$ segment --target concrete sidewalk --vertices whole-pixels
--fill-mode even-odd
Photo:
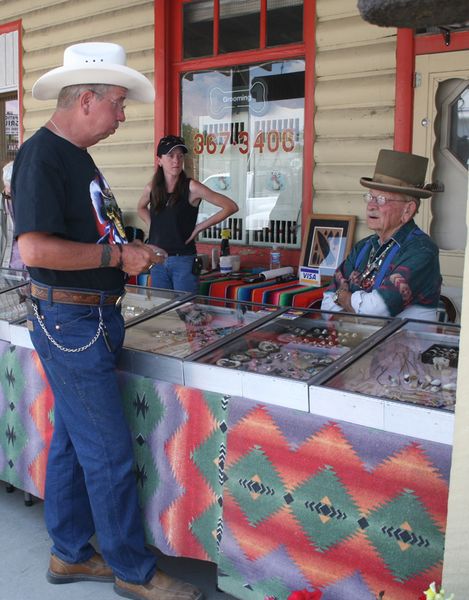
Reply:
[[[50,585],[45,578],[49,560],[50,541],[43,521],[43,502],[37,501],[30,507],[25,506],[23,494],[19,489],[10,494],[6,492],[6,484],[0,481],[0,600],[116,600],[121,597],[115,594],[111,583],[84,582],[64,585]],[[231,600],[232,596],[216,591],[216,566],[212,563],[190,559],[163,557],[159,561],[160,567],[169,574],[179,577],[199,587],[204,592],[206,600]]]

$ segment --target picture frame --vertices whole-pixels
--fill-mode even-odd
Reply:
[[[300,267],[319,268],[321,277],[331,277],[351,250],[356,222],[356,215],[341,215],[311,214],[306,224],[306,233],[303,240],[300,258]]]

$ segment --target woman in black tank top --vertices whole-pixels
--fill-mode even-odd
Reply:
[[[163,249],[168,253],[168,257],[163,264],[154,265],[151,270],[151,286],[160,288],[194,292],[198,292],[198,274],[195,268],[196,248],[195,239],[200,232],[224,220],[239,209],[237,204],[225,195],[215,192],[198,181],[187,177],[184,171],[184,156],[188,150],[183,138],[172,135],[160,139],[157,150],[157,167],[151,183],[146,186],[138,204],[138,214],[149,227],[149,242]],[[203,198],[221,209],[214,214],[197,224],[199,206]]]

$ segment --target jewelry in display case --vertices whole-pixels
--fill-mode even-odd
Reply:
[[[297,313],[291,311],[235,340],[200,359],[202,363],[214,364],[222,367],[261,374],[265,374],[297,380],[308,381],[358,344],[364,339],[382,327],[383,321],[376,322],[369,326],[357,327],[354,318],[337,317],[330,320],[321,318],[321,313],[310,311]]]
[[[265,312],[261,310],[253,311],[248,309],[244,304],[234,303],[228,303],[224,305],[223,301],[213,301],[209,298],[198,297],[131,326],[126,333],[125,347],[162,355],[184,358],[237,331],[245,325],[265,316]]]
[[[456,399],[456,388],[458,355],[459,329],[455,326],[441,326],[430,323],[413,321],[406,324],[376,347],[371,350],[326,383],[325,386],[376,397],[405,402],[423,406],[453,411]]]

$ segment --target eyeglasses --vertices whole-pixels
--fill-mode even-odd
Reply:
[[[109,98],[101,93],[94,90],[90,90],[92,93],[98,96],[103,100],[105,100],[112,104],[115,110],[124,112],[126,108],[125,103],[125,99],[113,99]]]
[[[366,204],[368,204],[374,201],[381,207],[390,202],[396,201],[399,202],[408,202],[404,199],[391,198],[387,198],[383,195],[379,195],[375,196],[369,192],[364,194],[363,195],[363,199]]]

